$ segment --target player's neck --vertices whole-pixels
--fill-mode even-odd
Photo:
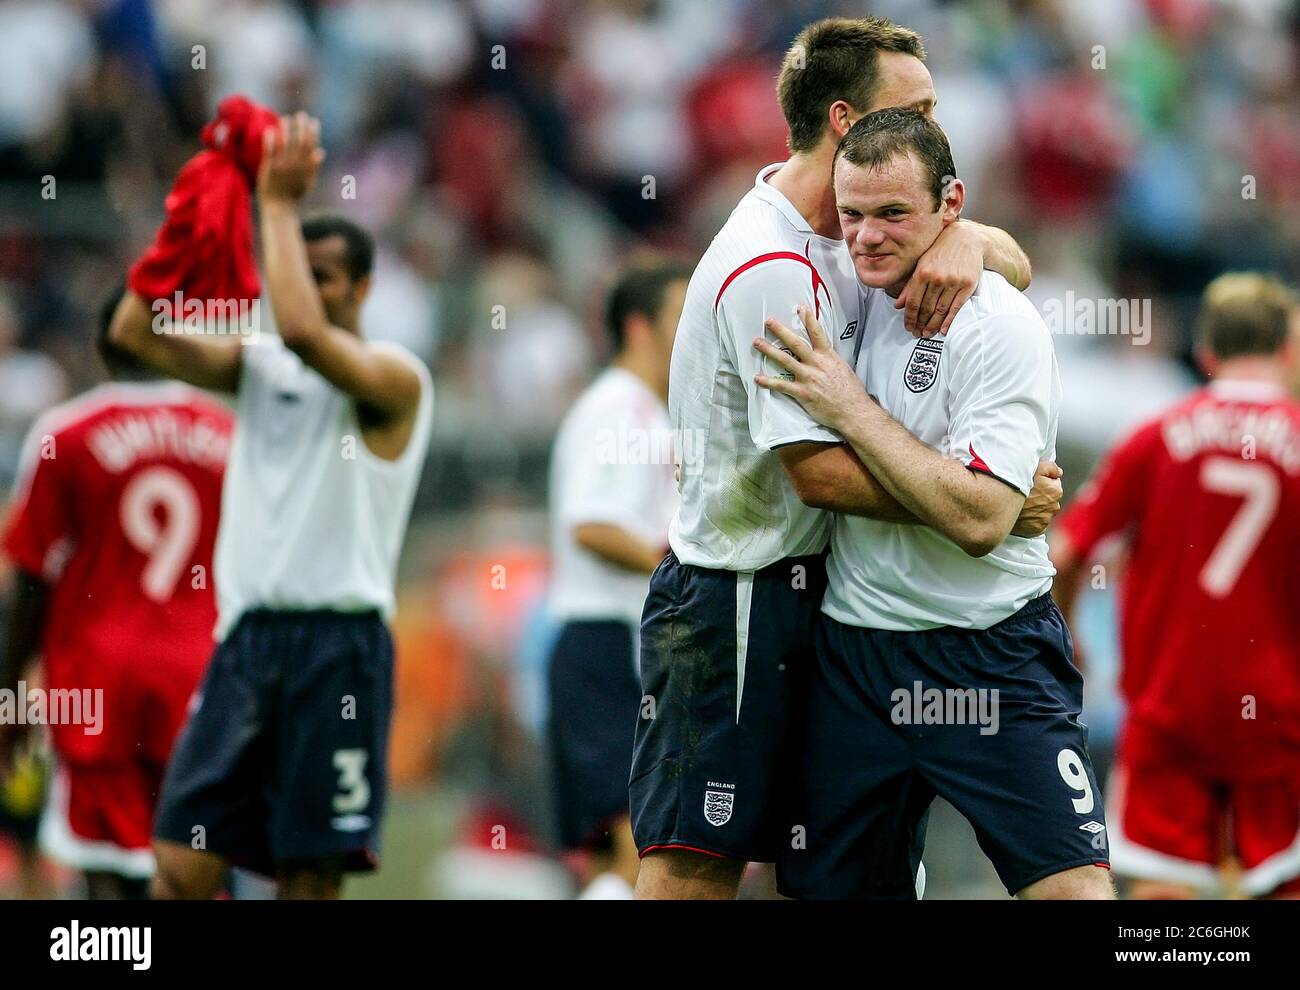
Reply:
[[[794,154],[767,182],[784,195],[806,220],[814,232],[822,236],[837,239],[842,239],[833,189],[830,180],[834,149],[821,146],[811,152]]]
[[[643,356],[624,350],[611,361],[611,365],[631,374],[637,378],[666,403],[667,399],[667,382],[665,376],[656,374],[657,361],[653,358]]]
[[[1273,357],[1252,355],[1234,358],[1223,361],[1210,376],[1211,381],[1240,381],[1269,383],[1284,387],[1287,381],[1284,370]]]

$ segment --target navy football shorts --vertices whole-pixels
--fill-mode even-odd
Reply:
[[[387,789],[387,742],[392,706],[393,651],[390,632],[378,613],[257,610],[244,614],[215,651],[165,774],[154,824],[154,836],[216,853],[237,865],[271,875],[278,866],[338,858],[349,872],[369,870],[377,866],[380,830]]]
[[[793,740],[797,740],[812,660],[811,634],[825,587],[824,555],[787,558],[756,572],[723,571],[681,564],[671,552],[653,574],[641,625],[641,676],[643,697],[637,719],[630,791],[634,838],[641,853],[676,847],[744,861],[771,861],[789,835],[788,792]]]
[[[799,898],[916,898],[915,878],[928,810],[936,794],[949,802],[967,819],[1009,893],[1014,894],[1050,875],[1086,864],[1109,865],[1102,800],[1087,747],[1087,728],[1081,721],[1082,677],[1072,662],[1072,644],[1064,620],[1049,594],[1045,594],[985,631],[950,627],[905,632],[862,629],[821,616],[816,633],[816,652],[795,814],[804,829],[797,842],[784,845],[778,864],[778,890]]]
[[[620,620],[569,620],[562,626],[548,664],[548,745],[555,788],[560,847],[608,849],[610,823],[628,814],[628,785],[635,725],[641,693],[635,662],[635,626]]]

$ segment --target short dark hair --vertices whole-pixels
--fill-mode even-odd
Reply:
[[[1290,323],[1297,306],[1297,297],[1279,278],[1254,272],[1239,272],[1221,275],[1208,284],[1204,292],[1198,326],[1198,341],[1220,360],[1249,355],[1269,355],[1277,353],[1288,339]]]
[[[946,185],[957,176],[948,140],[942,129],[929,117],[914,110],[899,108],[886,108],[867,115],[858,120],[845,135],[836,151],[832,166],[832,176],[840,158],[851,164],[877,170],[900,154],[915,153],[926,174],[936,209],[943,203]]]
[[[884,52],[907,54],[924,61],[926,54],[920,35],[883,17],[827,18],[810,24],[798,34],[784,58],[778,81],[778,99],[789,129],[789,147],[792,152],[806,152],[817,146],[826,128],[826,111],[832,103],[843,99],[859,112],[871,105],[879,82],[879,53]]]
[[[616,353],[624,347],[626,322],[632,315],[641,314],[651,320],[657,319],[662,311],[668,288],[675,282],[689,280],[692,271],[685,263],[675,259],[658,259],[633,263],[625,269],[609,293],[606,309],[606,328]]]
[[[104,298],[99,307],[96,343],[96,348],[111,377],[115,379],[144,379],[154,377],[150,369],[131,354],[111,342],[109,333],[115,311],[128,290],[125,280],[120,280]]]
[[[355,281],[372,273],[375,248],[373,237],[362,227],[345,216],[333,213],[314,214],[304,219],[301,226],[304,241],[310,243],[336,236],[343,237],[345,244],[344,263],[350,278]]]

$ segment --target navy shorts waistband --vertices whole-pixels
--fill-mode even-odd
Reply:
[[[1004,624],[1019,620],[1039,617],[1048,613],[1056,606],[1050,590],[1031,600],[1011,615],[988,628],[996,628]]]
[[[286,623],[296,623],[304,621],[320,621],[324,620],[346,622],[350,621],[383,622],[383,617],[380,609],[343,610],[324,608],[278,608],[258,607],[244,611],[237,620],[236,626],[247,623],[265,624]]]
[[[824,566],[829,554],[829,548],[818,553],[781,558],[756,570],[712,568],[682,562],[670,548],[667,556],[673,565],[706,574],[731,575],[742,573],[753,573],[756,579],[767,579],[775,576],[783,580],[788,579],[791,568],[797,566],[820,568]]]

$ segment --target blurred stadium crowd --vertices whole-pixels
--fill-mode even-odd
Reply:
[[[432,365],[438,391],[434,442],[408,543],[398,624],[398,703],[393,736],[394,784],[475,796],[456,807],[547,843],[546,796],[538,746],[540,665],[546,653],[546,454],[563,411],[605,357],[600,304],[621,258],[646,245],[696,258],[763,164],[785,158],[785,129],[772,88],[781,54],[801,26],[822,16],[883,14],[922,33],[940,100],[936,111],[968,189],[967,216],[1010,230],[1034,261],[1033,301],[1067,314],[1130,300],[1129,321],[1065,319],[1057,338],[1066,397],[1060,432],[1068,492],[1121,430],[1192,386],[1191,316],[1202,286],[1221,270],[1251,267],[1300,274],[1300,3],[1280,0],[434,0],[13,0],[0,5],[0,493],[11,483],[20,440],[38,413],[100,379],[91,339],[96,307],[155,231],[166,191],[220,97],[237,91],[284,111],[304,108],[321,118],[328,159],[313,204],[347,212],[376,232],[380,250],[364,323],[372,336],[400,340]],[[465,871],[447,861],[425,889],[452,894]],[[1089,704],[1109,703],[1103,676]]]

